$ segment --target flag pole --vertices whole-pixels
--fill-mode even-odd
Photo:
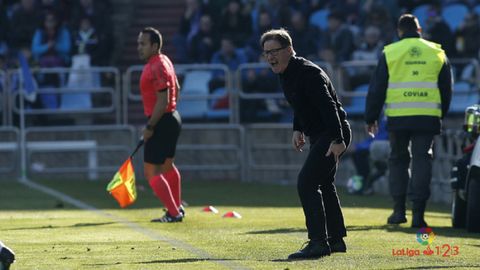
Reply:
[[[144,143],[144,141],[143,136],[142,136],[139,141],[136,147],[132,153],[131,152],[130,158],[133,159],[133,157],[139,149]]]

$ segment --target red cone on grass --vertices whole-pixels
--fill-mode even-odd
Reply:
[[[204,207],[202,211],[205,212],[211,212],[217,214],[219,212],[215,207],[211,206],[207,206],[205,207]]]
[[[242,216],[238,213],[235,211],[231,211],[226,213],[222,216],[225,218],[242,218]]]

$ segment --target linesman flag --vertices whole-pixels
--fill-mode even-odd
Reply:
[[[123,164],[110,182],[107,187],[107,191],[112,195],[119,204],[122,209],[134,203],[137,197],[134,168],[133,169],[132,160],[134,155],[137,151],[143,144],[143,139],[141,139],[133,153],[130,156]]]

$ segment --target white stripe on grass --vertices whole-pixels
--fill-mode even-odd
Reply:
[[[108,213],[83,202],[58,191],[40,184],[27,180],[22,180],[20,183],[59,199],[81,209],[91,211],[99,215],[113,220],[129,227],[135,231],[144,235],[154,240],[162,241],[176,247],[179,247],[197,256],[202,259],[215,262],[224,266],[230,269],[248,269],[247,267],[236,264],[230,261],[213,258],[210,254],[203,250],[176,239],[167,237],[157,233],[157,232],[141,226],[124,218]]]

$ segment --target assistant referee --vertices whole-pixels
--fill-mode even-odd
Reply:
[[[174,159],[177,143],[181,128],[181,119],[179,114],[176,110],[176,103],[178,99],[179,85],[172,62],[167,56],[161,53],[162,43],[162,37],[159,31],[151,27],[147,27],[140,32],[137,40],[139,57],[146,62],[140,78],[140,87],[145,115],[149,118],[143,132],[143,137],[145,141],[144,158],[144,174],[155,194],[163,203],[168,210],[163,217],[150,220],[154,222],[182,222],[184,215],[184,211],[181,205],[181,179],[180,174],[174,163]]]

